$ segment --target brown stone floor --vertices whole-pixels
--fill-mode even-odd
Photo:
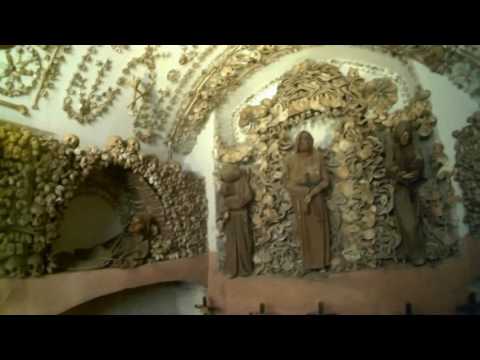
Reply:
[[[210,259],[208,295],[213,305],[221,309],[221,314],[247,314],[258,311],[260,302],[265,304],[267,313],[278,314],[304,314],[316,312],[318,302],[324,302],[325,313],[366,315],[370,314],[403,314],[407,302],[412,303],[414,314],[454,314],[456,306],[466,303],[468,292],[467,288],[471,281],[480,274],[480,242],[466,237],[463,254],[439,264],[434,267],[429,266],[418,268],[405,265],[391,265],[383,269],[362,271],[332,275],[318,280],[276,278],[272,277],[254,277],[229,280],[217,271],[216,254],[211,254]]]

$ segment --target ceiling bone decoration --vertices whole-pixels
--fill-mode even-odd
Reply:
[[[110,59],[96,61],[97,73],[95,80],[88,93],[86,84],[87,80],[88,65],[94,62],[95,56],[98,52],[97,46],[92,46],[88,48],[87,52],[82,58],[77,71],[73,76],[67,89],[67,95],[64,99],[63,109],[67,114],[69,118],[74,119],[82,124],[92,123],[106,112],[120,92],[120,89],[109,87],[104,91],[100,91],[100,87],[108,73],[112,70],[112,62]],[[77,99],[79,106],[75,107],[73,101]]]
[[[61,64],[66,62],[66,55],[72,53],[72,45],[61,45],[53,46],[47,45],[42,47],[47,53],[42,61],[48,62],[48,66],[44,69],[39,88],[35,97],[32,108],[38,111],[40,99],[45,98],[46,100],[49,96],[51,91],[55,89],[55,83],[58,79],[60,75],[60,68]]]
[[[162,53],[158,52],[159,48],[155,46],[147,46],[143,54],[139,57],[133,58],[122,71],[122,76],[117,80],[117,84],[121,86],[130,85],[133,89],[133,98],[128,108],[130,112],[134,117],[134,134],[135,138],[144,143],[153,144],[159,139],[164,139],[163,135],[168,117],[168,113],[162,108],[162,93],[156,89],[157,83],[157,60],[162,59],[166,59],[170,57],[170,53],[166,52]],[[136,76],[132,74],[138,67],[146,67],[147,72]]]
[[[0,94],[9,97],[17,97],[29,94],[36,86],[37,83],[42,71],[42,62],[39,52],[32,46],[18,46],[0,53],[0,56],[5,56],[6,63],[3,64],[4,68],[0,73]]]
[[[130,49],[130,45],[111,45],[111,48],[116,52],[119,54],[123,54],[125,52],[123,51],[128,51]]]
[[[227,93],[240,84],[240,79],[251,74],[255,70],[272,62],[279,56],[297,51],[299,47],[293,46],[283,46],[265,45],[261,46],[243,45],[228,47],[220,58],[213,63],[196,82],[190,95],[181,104],[176,123],[169,136],[174,152],[189,153],[195,143],[196,139],[206,122],[212,110],[222,103]]]
[[[30,116],[29,109],[24,105],[11,103],[11,102],[0,99],[0,106],[6,107],[7,108],[12,109],[18,112],[24,116]]]
[[[181,153],[189,153],[192,149],[196,138],[203,128],[211,112],[219,106],[225,99],[229,92],[238,87],[240,83],[251,75],[257,70],[291,53],[321,45],[238,45],[228,47],[222,55],[210,65],[209,69],[203,73],[201,77],[197,79],[189,96],[183,100],[177,118],[177,123],[170,133],[169,139],[172,143],[175,151]],[[431,70],[447,76],[453,82],[480,101],[480,76],[464,77],[463,74],[468,74],[468,69],[478,71],[480,75],[480,55],[472,55],[472,49],[468,52],[461,48],[453,46],[421,46],[401,45],[395,46],[385,45],[373,46],[367,45],[362,47],[397,57],[403,61],[413,60],[418,61],[428,66]],[[464,73],[456,75],[455,68],[461,68]],[[478,61],[472,61],[473,57]]]
[[[149,96],[138,98],[138,104],[145,104],[143,114],[138,113],[134,120],[135,136],[141,141],[153,144],[160,137],[174,153],[188,154],[192,149],[211,112],[224,102],[228,94],[240,86],[243,81],[259,70],[290,54],[307,49],[318,48],[324,45],[237,45],[217,46],[182,46],[180,55],[173,62],[179,65],[164,71],[161,75],[169,76],[175,83],[157,81],[157,86],[162,88],[152,92],[151,101],[145,101]],[[480,100],[480,52],[478,46],[456,45],[352,45],[353,46],[387,54],[406,62],[413,60],[423,63],[432,70],[446,76],[455,84],[475,98]],[[60,65],[66,62],[67,56],[75,46],[67,45],[40,45],[36,46],[19,45],[1,52],[15,52],[23,48],[48,54],[42,57],[42,67],[39,88],[33,102],[33,109],[38,109],[40,99],[48,97],[55,87],[60,74]],[[66,111],[72,116],[82,123],[89,123],[108,109],[119,91],[118,87],[112,86],[111,91],[99,92],[95,94],[86,94],[82,102],[74,106],[74,98],[66,97]],[[109,45],[115,55],[125,56],[132,50],[129,45]],[[96,97],[104,97],[102,104],[96,103]],[[109,72],[106,60],[104,73]],[[215,57],[210,57],[215,52]]]

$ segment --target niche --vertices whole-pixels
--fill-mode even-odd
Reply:
[[[78,250],[87,250],[103,244],[122,233],[128,224],[133,208],[133,191],[129,183],[128,173],[123,168],[112,166],[105,169],[97,170],[81,185],[75,196],[68,204],[60,225],[60,237],[53,247],[54,253],[72,253]]]

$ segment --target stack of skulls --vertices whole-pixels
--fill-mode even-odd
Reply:
[[[473,236],[477,236],[480,232],[480,112],[477,112],[468,119],[468,125],[459,131],[455,131],[453,135],[457,140],[455,147],[456,151],[456,174],[455,178],[460,184],[463,194],[464,205],[466,209],[466,214],[464,221],[470,227],[470,232]]]
[[[136,140],[125,141],[116,137],[111,139],[104,151],[92,146],[85,150],[79,148],[79,139],[73,135],[66,136],[62,142],[42,136],[37,136],[23,128],[7,125],[0,125],[0,205],[0,276],[35,276],[53,272],[55,268],[55,264],[50,256],[51,244],[58,239],[58,227],[64,210],[79,188],[92,173],[115,165],[140,176],[152,187],[164,207],[164,217],[159,225],[163,232],[154,241],[162,245],[153,244],[153,259],[158,260],[188,257],[206,252],[206,222],[207,212],[204,183],[202,179],[191,173],[184,172],[179,164],[171,163],[146,162],[141,154],[139,145]]]

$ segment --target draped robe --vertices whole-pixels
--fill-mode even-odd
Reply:
[[[220,192],[222,196],[222,203],[223,211],[228,212],[228,217],[224,226],[224,230],[226,237],[224,271],[232,277],[243,276],[247,276],[251,274],[254,268],[253,263],[254,244],[250,229],[248,210],[248,205],[253,199],[253,194],[249,185],[247,176],[243,171],[239,178],[227,182],[224,179]]]
[[[310,153],[298,153],[294,154],[287,160],[286,183],[294,209],[296,220],[296,235],[301,245],[303,260],[303,265],[305,270],[314,270],[323,269],[329,266],[331,258],[330,253],[330,235],[328,214],[325,197],[321,191],[314,195],[310,204],[306,204],[305,197],[314,189],[320,187],[325,190],[329,183],[329,178],[323,156],[320,152],[314,150]]]

